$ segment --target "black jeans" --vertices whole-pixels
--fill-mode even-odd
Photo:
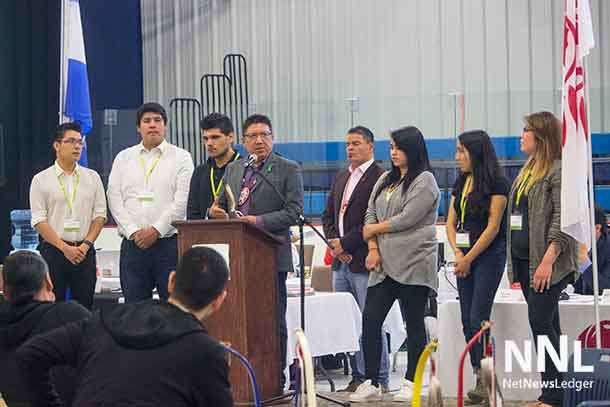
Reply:
[[[528,306],[528,314],[530,326],[536,347],[538,336],[547,336],[555,350],[559,355],[559,340],[561,334],[559,312],[559,295],[572,280],[572,275],[568,275],[562,280],[541,293],[536,292],[530,287],[529,262],[514,258],[512,259],[514,279],[519,282]],[[561,406],[563,402],[563,392],[561,388],[557,389],[543,388],[542,393],[538,400],[554,406]],[[559,372],[551,358],[545,354],[546,371],[541,374],[542,381],[547,382],[556,381],[561,384],[564,375]]]
[[[166,300],[169,296],[167,289],[168,285],[169,274],[176,269],[178,252],[177,245],[177,236],[157,239],[151,247],[145,250],[140,249],[133,240],[123,239],[121,246],[120,259],[120,279],[121,287],[126,303],[138,302],[152,298],[152,291],[156,287],[160,298]]]
[[[489,247],[472,262],[469,275],[463,278],[457,278],[457,284],[459,296],[462,324],[465,339],[468,343],[481,328],[481,323],[490,319],[494,298],[502,277],[506,260],[506,241],[502,238]],[[480,340],[470,348],[470,359],[472,367],[476,369],[480,368],[480,362],[483,357],[483,350],[482,341]]]
[[[413,381],[418,360],[426,345],[426,336],[424,320],[424,313],[430,289],[426,286],[406,285],[399,283],[387,276],[383,282],[368,288],[363,315],[363,349],[365,361],[365,379],[370,379],[376,386],[379,374],[382,345],[380,333],[384,321],[395,300],[398,299],[404,302],[408,310],[405,321],[407,333],[408,359],[407,371],[404,377],[408,380]]]
[[[283,386],[286,380],[284,372],[286,367],[287,345],[287,325],[286,321],[287,301],[287,290],[286,286],[287,274],[286,272],[278,272],[278,279],[277,301],[278,311],[278,327],[280,343],[280,367],[281,371],[280,374],[281,386]]]
[[[95,286],[97,277],[96,274],[96,252],[94,248],[89,249],[84,261],[76,265],[72,264],[59,249],[46,242],[42,242],[38,248],[41,255],[46,261],[49,267],[49,271],[53,286],[53,290],[57,301],[65,301],[66,291],[70,287],[71,298],[90,310],[92,309]]]

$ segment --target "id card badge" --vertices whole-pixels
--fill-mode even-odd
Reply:
[[[457,247],[464,248],[470,248],[470,242],[469,235],[468,231],[460,231],[456,233],[456,243]]]
[[[80,222],[76,220],[68,220],[64,221],[64,231],[67,232],[79,232],[80,230]]]
[[[153,202],[154,202],[154,193],[151,191],[147,190],[143,190],[137,195],[137,199],[140,203],[145,204],[149,204]]]
[[[517,213],[512,213],[510,216],[510,230],[514,230],[518,231],[522,230],[523,217],[521,214]]]

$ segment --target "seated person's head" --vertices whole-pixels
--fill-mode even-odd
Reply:
[[[219,309],[226,296],[225,288],[229,277],[229,269],[223,257],[213,249],[205,247],[195,247],[186,251],[178,263],[177,271],[171,273],[169,279],[168,290],[170,294],[170,302],[176,302],[191,311],[200,321]]]
[[[17,304],[25,303],[33,300],[44,301],[54,301],[53,287],[46,262],[40,255],[30,251],[21,250],[10,255],[6,258],[2,269],[3,279],[3,290],[5,298],[12,303]]]
[[[603,208],[602,208],[595,204],[595,215],[594,213],[595,219],[596,239],[599,239],[602,234],[608,234],[608,226],[606,216]]]

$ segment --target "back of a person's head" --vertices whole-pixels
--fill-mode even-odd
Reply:
[[[32,300],[37,293],[44,287],[45,277],[48,272],[48,266],[44,259],[39,255],[31,251],[21,250],[10,255],[5,259],[2,271],[3,275],[5,294],[10,302],[16,304],[27,302]]]
[[[204,247],[194,247],[186,251],[178,263],[174,278],[174,289],[171,296],[185,306],[192,310],[197,311],[202,310],[219,296],[225,289],[229,276],[229,269],[225,260],[218,252],[210,248]]]

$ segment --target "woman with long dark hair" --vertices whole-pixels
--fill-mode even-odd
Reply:
[[[502,277],[506,260],[506,219],[504,215],[510,186],[509,180],[503,175],[494,149],[488,134],[482,130],[475,130],[461,134],[458,138],[455,158],[461,172],[453,187],[452,196],[446,225],[447,239],[455,254],[455,273],[457,280],[464,336],[467,343],[480,330],[482,321],[489,320],[495,295]],[[471,365],[476,376],[476,387],[467,393],[471,402],[475,404],[481,403],[488,396],[480,377],[480,362],[483,357],[483,345],[478,341],[470,350]]]
[[[510,281],[519,282],[528,305],[528,315],[535,345],[538,337],[546,337],[559,355],[560,325],[558,303],[560,293],[573,278],[579,267],[577,243],[573,238],[561,231],[561,142],[562,124],[552,113],[543,111],[525,116],[521,142],[521,151],[527,155],[527,160],[513,184],[510,192],[507,209],[509,216],[507,239],[507,269]],[[537,402],[529,405],[539,407],[562,406],[563,390],[554,384],[562,382],[562,375],[545,351],[546,370],[542,374],[542,393]]]
[[[424,312],[430,290],[438,290],[436,223],[439,200],[439,190],[430,167],[426,146],[421,132],[415,127],[409,126],[391,132],[391,149],[392,169],[381,176],[373,189],[366,214],[363,235],[368,244],[369,252],[365,264],[370,273],[369,282],[363,315],[363,348],[365,360],[365,380],[350,397],[350,401],[357,402],[379,401],[383,398],[378,381],[380,355],[382,351],[380,332],[383,322],[396,298],[402,300],[409,309],[406,319],[408,354],[408,366],[400,391],[393,396],[394,401],[410,401],[412,396],[413,382],[417,362],[426,344]]]

